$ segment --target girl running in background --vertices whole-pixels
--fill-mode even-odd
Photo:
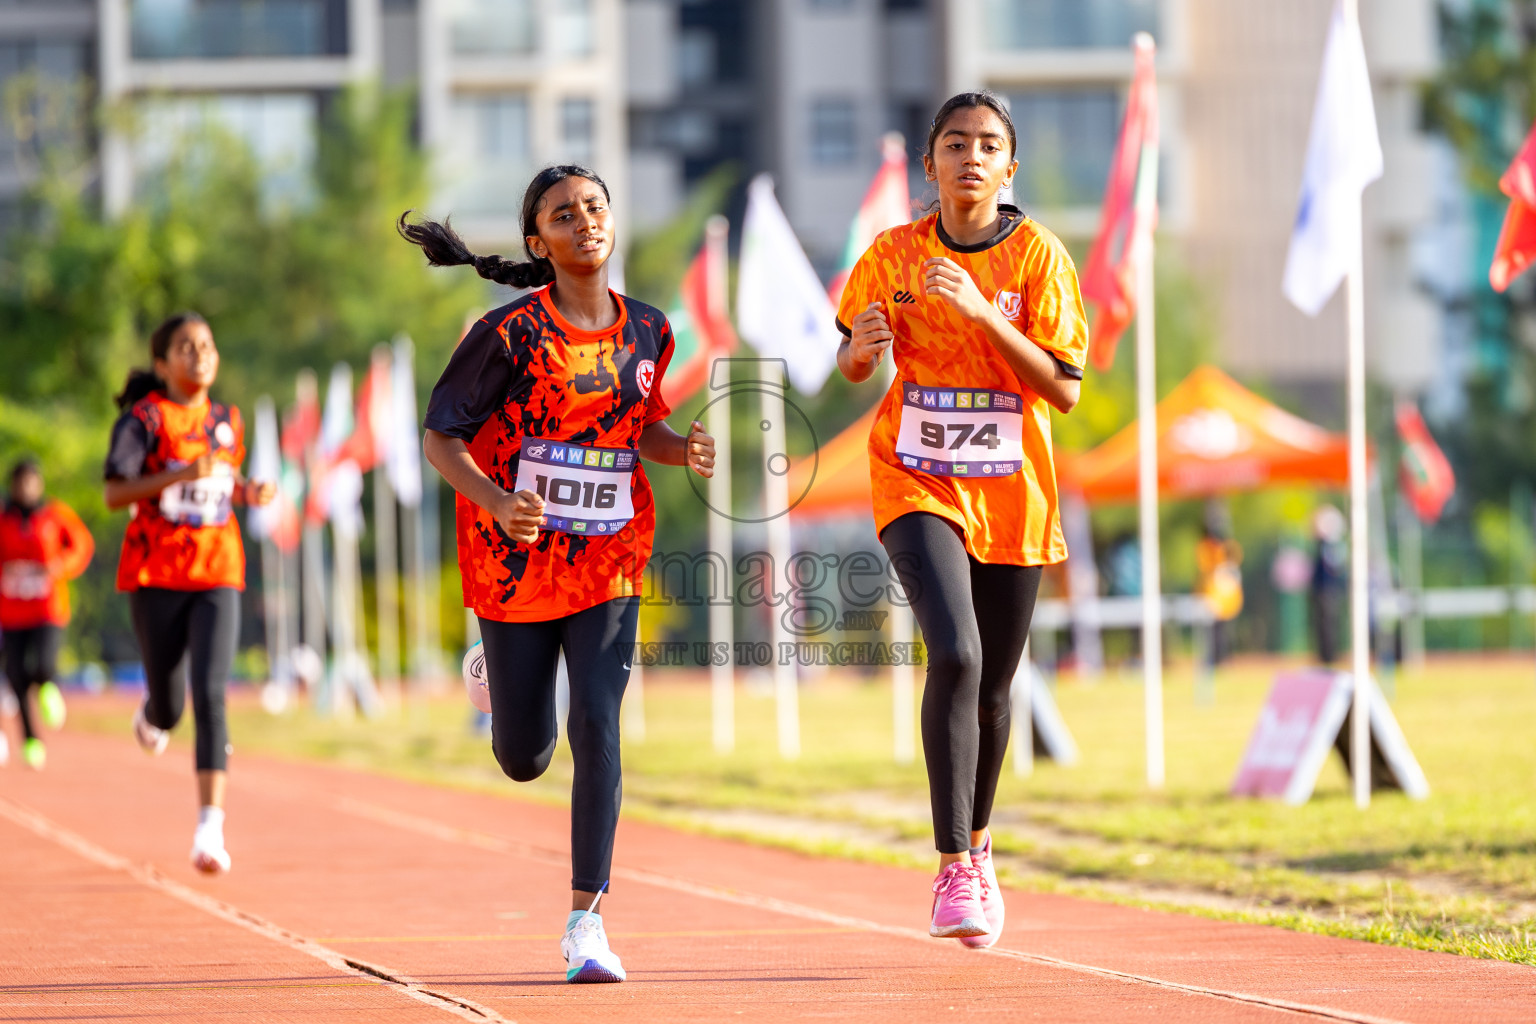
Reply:
[[[30,704],[30,689],[38,687],[38,709],[44,725],[53,730],[62,726],[65,715],[64,701],[55,681],[56,658],[63,631],[71,616],[67,582],[82,574],[94,554],[94,539],[78,516],[63,502],[44,500],[44,480],[37,462],[24,458],[11,470],[9,495],[0,518],[0,629],[3,633],[5,671],[17,699],[23,738],[22,758],[30,768],[42,769],[47,753],[34,725]],[[8,742],[0,731],[0,764],[5,762]]]
[[[228,739],[225,718],[225,691],[239,634],[239,593],[244,589],[245,559],[234,504],[267,504],[276,493],[273,482],[247,482],[239,472],[245,456],[240,410],[209,399],[209,389],[217,377],[219,357],[209,325],[200,315],[188,312],[169,317],[150,336],[153,371],[133,370],[117,402],[122,412],[114,426],[105,467],[105,497],[109,509],[131,508],[118,568],[117,589],[127,592],[146,673],[147,697],[133,719],[134,735],[148,754],[160,755],[181,715],[190,682],[195,726],[195,762],[200,808],[191,854],[194,867],[208,874],[230,870],[223,834]]]
[[[929,933],[983,948],[997,941],[1005,921],[987,827],[1010,731],[1010,686],[1027,638],[1042,567],[1065,559],[1050,439],[1050,408],[1069,412],[1078,398],[1088,336],[1073,262],[1055,236],[998,197],[1017,171],[1015,128],[1000,101],[990,93],[964,93],[947,100],[931,123],[923,167],[939,193],[937,212],[881,234],[853,269],[839,309],[839,368],[851,382],[869,379],[889,348],[896,362],[896,380],[882,402],[869,442],[875,525],[901,580],[926,643],[928,663],[921,718],[939,871]]]
[[[426,417],[425,455],[457,492],[458,552],[465,603],[479,618],[484,650],[465,657],[467,686],[488,689],[493,752],[504,773],[518,782],[538,778],[549,766],[556,744],[555,677],[562,649],[570,675],[568,734],[573,756],[571,909],[561,943],[570,982],[618,982],[626,977],[618,957],[611,952],[596,905],[608,884],[621,792],[619,711],[634,647],[642,569],[650,557],[655,517],[652,493],[639,460],[687,466],[706,478],[713,474],[714,442],[696,421],[686,437],[669,428],[659,386],[674,348],[671,328],[661,311],[608,290],[607,260],[615,248],[615,226],[606,185],[589,169],[565,164],[540,171],[524,193],[521,220],[528,263],[472,254],[445,224],[400,222],[401,231],[436,266],[472,265],[486,279],[534,291],[483,316],[459,343],[431,396]]]

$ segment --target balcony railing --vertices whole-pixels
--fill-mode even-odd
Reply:
[[[1003,51],[1057,49],[1116,48],[1128,46],[1133,35],[1140,30],[1157,34],[1160,0],[984,0],[991,48]]]
[[[294,57],[340,55],[347,51],[346,0],[133,0],[130,11],[132,56],[147,60]]]

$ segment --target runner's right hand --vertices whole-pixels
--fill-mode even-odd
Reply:
[[[218,460],[212,452],[206,452],[181,469],[180,480],[197,480],[213,475]]]
[[[539,527],[543,519],[545,503],[533,490],[524,489],[513,493],[507,493],[494,511],[495,519],[511,540],[518,543],[532,544],[537,540]]]
[[[877,366],[890,346],[894,337],[882,309],[883,303],[871,302],[864,311],[855,317],[851,326],[852,334],[849,340],[849,355],[858,363]]]

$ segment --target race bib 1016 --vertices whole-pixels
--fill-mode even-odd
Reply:
[[[904,466],[932,475],[982,477],[1011,475],[1020,471],[1023,463],[1023,399],[1015,393],[986,389],[929,387],[903,382],[901,419],[895,452]]]
[[[194,527],[211,527],[224,525],[231,515],[235,482],[232,472],[226,464],[218,463],[215,472],[208,476],[173,484],[162,490],[159,506],[162,515],[171,522]]]
[[[546,501],[543,529],[585,535],[610,535],[618,532],[634,515],[631,479],[637,464],[637,453],[629,449],[608,449],[582,446],[547,439],[524,437],[520,444],[520,462],[514,489],[534,491]]]
[[[27,601],[43,600],[49,597],[53,588],[53,580],[44,563],[27,560],[11,560],[0,567],[0,595],[10,600]]]

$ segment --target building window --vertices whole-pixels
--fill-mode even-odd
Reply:
[[[538,39],[535,0],[448,0],[446,5],[452,48],[455,54],[509,56],[533,54],[538,48]]]
[[[451,101],[450,137],[444,153],[450,202],[456,211],[470,214],[515,215],[531,171],[532,157],[530,104],[525,93],[460,94]]]
[[[592,55],[596,50],[595,29],[591,0],[559,0],[552,12],[550,22],[550,35],[556,54],[565,57],[579,57]]]
[[[827,166],[845,165],[854,161],[856,154],[856,129],[854,103],[843,99],[824,99],[813,102],[811,110],[811,156],[815,163]]]
[[[36,165],[44,150],[54,146],[83,147],[86,140],[88,108],[88,47],[81,43],[28,41],[0,42],[0,167],[12,169],[18,160]],[[20,124],[12,119],[17,112],[21,114]]]
[[[138,59],[196,59],[250,57],[288,57],[338,55],[347,53],[347,0],[130,0],[131,52]]]
[[[853,0],[808,0],[808,6],[814,10],[829,11],[838,11],[851,9],[853,5]]]
[[[1157,33],[1159,0],[985,0],[986,36],[993,49],[1012,50],[1094,48],[1126,48],[1137,31]]]
[[[677,69],[680,84],[687,86],[698,86],[714,81],[716,66],[717,38],[707,30],[685,29],[678,36]]]
[[[1112,88],[1036,90],[1008,94],[1010,110],[1017,132],[1019,169],[1013,185],[1015,195],[1024,203],[1050,207],[1097,204],[1102,195],[1118,134],[1121,102],[1118,91]]]
[[[595,102],[586,98],[567,98],[561,101],[560,110],[562,144],[568,158],[574,162],[590,165],[594,158],[596,129],[595,122]]]
[[[306,200],[312,192],[312,170],[317,146],[318,102],[316,95],[304,93],[237,93],[231,94],[148,98],[139,103],[140,125],[133,144],[134,182],[140,194],[154,193],[159,177],[178,156],[190,155],[187,147],[202,144],[221,133],[242,143],[260,168],[263,196],[268,202],[299,203]]]

